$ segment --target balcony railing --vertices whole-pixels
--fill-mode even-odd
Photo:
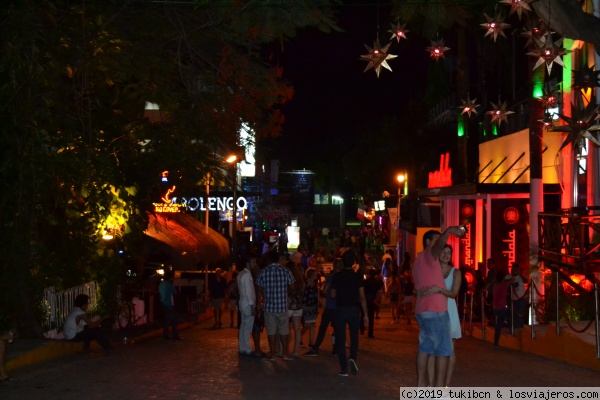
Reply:
[[[586,274],[600,271],[600,207],[591,207],[566,209],[555,213],[542,213],[538,214],[539,259],[546,262],[551,269],[553,264],[572,271]]]

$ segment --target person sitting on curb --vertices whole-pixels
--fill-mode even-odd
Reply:
[[[74,306],[66,320],[63,329],[63,333],[66,340],[72,342],[77,342],[84,341],[83,351],[86,352],[89,350],[90,343],[93,339],[101,346],[108,355],[112,349],[112,347],[104,332],[100,329],[101,320],[92,320],[86,315],[89,302],[89,295],[81,294],[74,299]]]
[[[6,332],[0,336],[0,383],[2,382],[13,381],[14,379],[7,374],[4,368],[4,366],[6,359],[6,342],[14,340],[14,333],[10,332]]]

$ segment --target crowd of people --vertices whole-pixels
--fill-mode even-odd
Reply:
[[[495,345],[508,315],[507,298],[511,291],[515,309],[522,311],[523,294],[525,281],[515,263],[509,276],[495,271],[493,260],[488,260],[487,282],[480,273],[474,285],[469,288],[466,281],[464,268],[457,268],[452,264],[453,248],[446,243],[449,235],[462,236],[464,232],[461,227],[451,227],[441,233],[433,230],[425,234],[423,241],[424,251],[418,255],[413,268],[409,253],[404,253],[403,263],[398,263],[392,250],[385,252],[380,261],[372,259],[367,252],[360,254],[351,247],[340,246],[333,254],[333,271],[325,277],[322,265],[326,259],[319,248],[310,253],[307,246],[301,245],[295,254],[282,256],[266,246],[263,256],[248,259],[243,275],[238,275],[240,311],[243,315],[239,341],[239,354],[246,356],[259,356],[272,361],[277,353],[286,361],[298,357],[302,343],[308,343],[309,349],[304,356],[317,357],[328,330],[332,328],[332,353],[339,357],[341,376],[358,372],[358,335],[367,332],[367,338],[375,338],[374,328],[382,302],[389,304],[392,317],[391,323],[411,322],[415,300],[414,314],[421,330],[417,361],[418,384],[425,386],[450,386],[455,364],[454,341],[462,336],[458,301],[466,288],[471,293],[491,293],[487,300],[494,315],[490,320],[497,326]],[[266,326],[269,348],[265,353],[260,347],[260,334],[262,326]],[[320,305],[323,309],[320,326],[315,326]],[[242,280],[250,280],[254,283],[241,290]],[[254,338],[254,352],[250,346],[250,337]],[[349,335],[349,346],[346,346],[346,331]]]
[[[358,373],[359,335],[367,332],[367,338],[374,338],[374,327],[382,302],[389,301],[393,316],[392,323],[399,323],[403,317],[410,325],[414,286],[411,272],[410,257],[407,253],[400,267],[391,250],[379,261],[371,259],[367,252],[361,255],[351,247],[340,246],[333,254],[332,271],[326,273],[323,268],[326,259],[321,253],[320,249],[310,252],[307,245],[301,245],[295,254],[281,256],[276,249],[264,245],[262,255],[251,256],[243,262],[243,269],[237,276],[233,275],[229,285],[236,287],[235,299],[240,315],[238,350],[240,356],[260,357],[271,362],[278,355],[287,362],[298,356],[316,357],[325,339],[330,336],[332,344],[332,354],[338,357],[340,367],[339,376]],[[217,285],[224,274],[220,271],[209,285],[212,298],[219,298],[222,291]],[[266,328],[269,348],[262,350],[260,342],[260,333]],[[215,328],[220,328],[220,310],[215,310]],[[308,344],[308,351],[300,354],[301,344]],[[317,327],[318,314],[322,308],[320,323]],[[232,313],[230,326],[234,326],[234,317]],[[221,308],[223,304],[217,303],[212,306]],[[229,291],[225,291],[226,300]]]
[[[232,271],[229,281],[219,267],[208,284],[214,319],[213,329],[223,328],[223,308],[229,311],[229,328],[239,328],[238,354],[245,357],[259,357],[272,362],[277,355],[288,361],[300,356],[301,344],[308,343],[308,349],[302,356],[317,357],[329,330],[332,346],[331,354],[338,357],[341,376],[358,373],[359,334],[367,333],[367,338],[375,338],[374,328],[382,303],[390,304],[391,324],[410,323],[414,314],[420,330],[416,362],[418,386],[449,387],[456,362],[453,342],[461,337],[461,298],[466,291],[485,300],[486,319],[495,328],[494,347],[498,348],[502,330],[506,327],[510,309],[514,309],[513,328],[522,329],[528,304],[525,296],[527,281],[516,262],[512,264],[509,274],[496,267],[493,259],[487,259],[487,278],[475,270],[475,283],[468,287],[464,268],[456,268],[452,263],[453,249],[447,242],[450,235],[462,236],[465,230],[455,225],[441,232],[430,230],[423,235],[423,249],[413,264],[409,253],[405,253],[401,264],[396,260],[393,250],[386,251],[380,260],[375,260],[350,239],[325,258],[323,246],[309,250],[310,244],[301,244],[296,253],[283,255],[267,245],[261,255],[253,254],[241,262],[242,271]],[[63,330],[66,340],[84,342],[84,352],[94,340],[109,354],[113,347],[100,327],[101,320],[91,319],[87,313],[89,296],[81,295],[76,298]],[[183,340],[178,333],[174,299],[177,293],[172,282],[173,274],[167,274],[159,285],[160,300],[163,310],[165,339]],[[6,332],[0,339],[0,381],[11,379],[3,369],[6,341],[15,336]],[[261,348],[261,333],[266,329],[269,349]],[[333,267],[329,274],[324,272],[323,264],[331,259]],[[323,309],[317,325],[319,310]]]

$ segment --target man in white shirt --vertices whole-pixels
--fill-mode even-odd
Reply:
[[[256,295],[252,273],[256,272],[258,268],[255,258],[251,258],[246,264],[245,268],[237,275],[237,281],[239,296],[238,308],[241,314],[241,322],[239,332],[239,340],[238,353],[242,356],[249,356],[253,354],[250,343],[250,338],[254,322],[254,318],[256,313]]]
[[[63,334],[65,339],[72,342],[84,342],[83,352],[89,351],[90,341],[95,340],[102,347],[107,355],[113,349],[107,337],[101,329],[101,320],[93,320],[88,317],[87,313],[89,302],[89,295],[81,294],[74,299],[74,306],[70,312],[63,327]]]

